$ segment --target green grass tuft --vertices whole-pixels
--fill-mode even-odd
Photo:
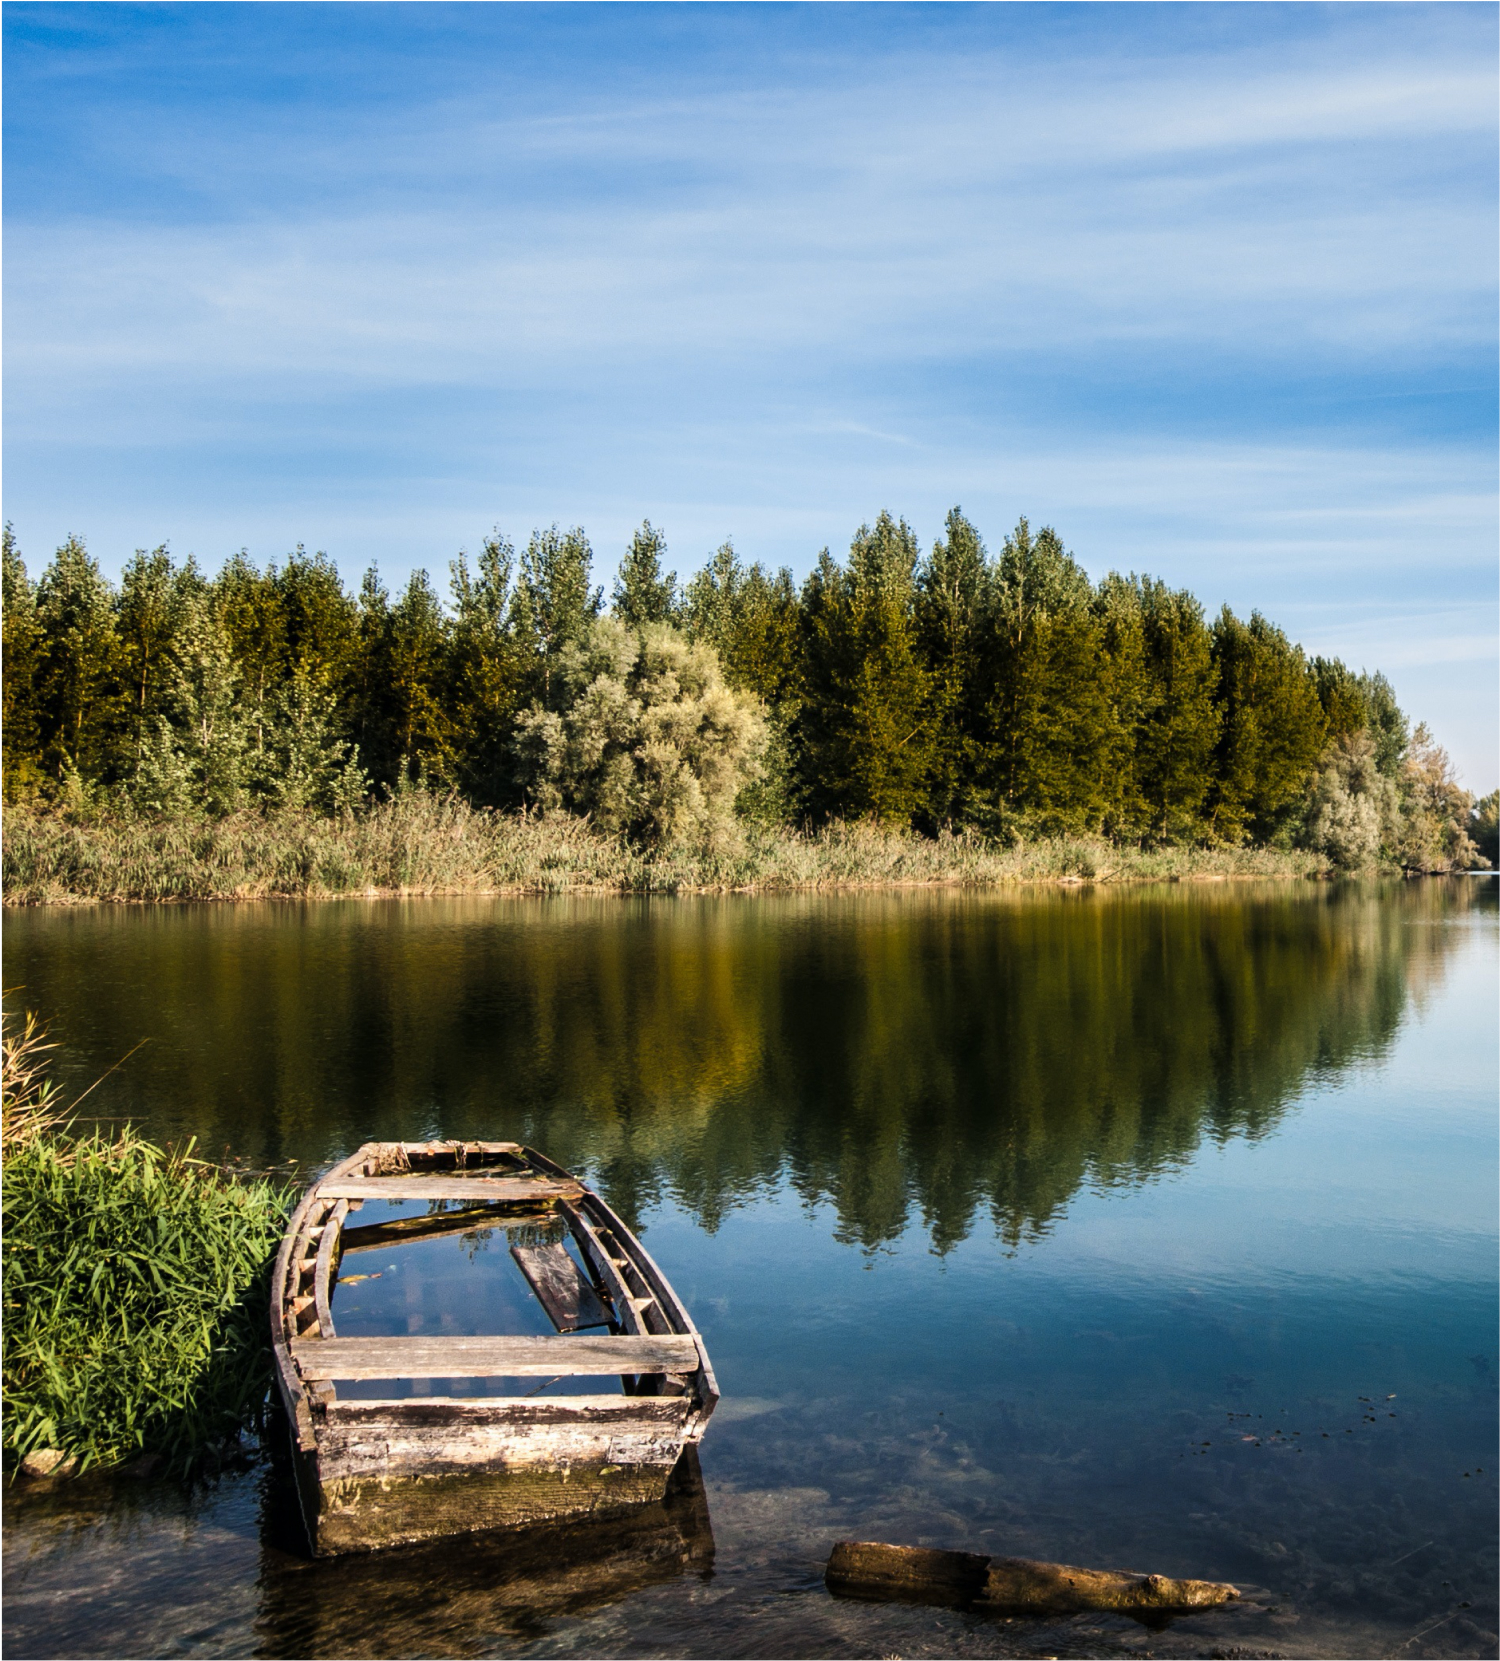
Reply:
[[[268,1274],[290,1204],[290,1192],[265,1180],[242,1181],[184,1153],[164,1151],[127,1131],[109,1138],[44,1132],[19,1138],[7,1148],[3,1174],[3,1441],[7,1462],[48,1447],[78,1459],[81,1468],[114,1464],[153,1451],[181,1469],[260,1419],[270,1380],[266,1306]]]

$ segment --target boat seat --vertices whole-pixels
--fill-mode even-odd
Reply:
[[[291,1343],[291,1354],[304,1380],[360,1381],[378,1379],[651,1374],[695,1372],[701,1364],[695,1339],[681,1335],[560,1336],[419,1336],[302,1338]]]
[[[479,1177],[402,1175],[371,1178],[339,1177],[316,1185],[317,1198],[329,1201],[343,1199],[402,1201],[411,1200],[471,1200],[476,1202],[525,1201],[544,1199],[579,1199],[585,1191],[578,1181],[527,1177]]]

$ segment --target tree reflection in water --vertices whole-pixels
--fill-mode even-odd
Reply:
[[[1190,1160],[1204,1138],[1262,1137],[1310,1083],[1383,1052],[1454,932],[1414,928],[1494,901],[1488,885],[1447,879],[1409,884],[1280,884],[978,891],[934,890],[686,900],[436,900],[12,913],[5,926],[10,978],[51,1021],[73,1075],[90,1081],[145,1035],[153,1041],[94,1095],[98,1112],[132,1115],[148,1132],[267,1162],[323,1163],[370,1137],[508,1135],[590,1175],[633,1222],[668,1194],[712,1231],[730,1208],[781,1182],[836,1209],[839,1237],[875,1248],[919,1218],[942,1252],[987,1220],[1012,1244],[1045,1231],[1081,1185],[1139,1184]]]

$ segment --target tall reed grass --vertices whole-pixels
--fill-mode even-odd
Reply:
[[[12,807],[3,830],[3,884],[6,903],[298,898],[361,894],[558,893],[566,892],[673,893],[900,884],[993,884],[1063,880],[1107,881],[1312,874],[1321,862],[1307,853],[1266,849],[1133,848],[1094,839],[1052,839],[1005,847],[970,833],[929,838],[867,824],[834,824],[812,833],[749,824],[719,843],[648,850],[600,833],[578,816],[507,814],[475,809],[456,798],[412,790],[356,814],[331,817],[291,812],[243,814],[219,820],[71,822],[63,817]]]
[[[0,1356],[3,1379],[3,1445],[8,1464],[38,1450],[57,1450],[83,1469],[156,1452],[181,1469],[259,1420],[270,1384],[266,1307],[269,1268],[290,1202],[290,1192],[265,1180],[241,1180],[182,1151],[161,1150],[130,1131],[79,1136],[60,1117],[42,1074],[41,1038],[33,1019],[5,1034],[5,1156],[0,1178],[4,1317]]]

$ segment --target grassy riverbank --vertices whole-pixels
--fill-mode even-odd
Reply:
[[[43,1078],[44,1046],[30,1025],[4,1036],[4,1162],[0,1193],[3,1216],[3,1447],[8,1468],[24,1460],[41,1472],[115,1465],[150,1453],[184,1469],[259,1418],[270,1382],[264,1281],[285,1220],[289,1195],[272,1182],[241,1180],[181,1151],[163,1150],[131,1133],[77,1135],[55,1115]]]
[[[460,801],[412,791],[356,814],[333,817],[294,812],[246,813],[216,820],[73,823],[61,816],[14,808],[6,816],[3,853],[4,898],[10,904],[335,897],[343,895],[610,892],[637,894],[890,885],[1291,877],[1313,875],[1326,863],[1311,853],[1261,848],[1121,847],[1093,839],[1049,839],[1005,847],[971,834],[926,837],[864,824],[836,824],[812,834],[749,825],[719,847],[646,849],[598,832],[576,815],[518,816],[475,810]]]

